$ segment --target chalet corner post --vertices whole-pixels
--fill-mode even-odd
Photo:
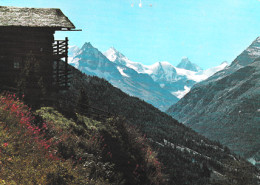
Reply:
[[[65,53],[66,51],[65,62],[65,88],[68,88],[68,74],[69,76],[68,71],[68,40],[69,42],[68,37],[66,37],[65,40],[67,44],[66,43],[65,51],[66,49]]]
[[[44,93],[57,92],[61,90],[66,90],[69,86],[68,48],[68,39],[66,36],[65,40],[54,40],[55,31],[81,31],[79,30],[75,30],[75,26],[73,24],[63,13],[60,9],[46,8],[24,8],[0,6],[0,90],[18,90],[17,81],[21,85],[22,84],[24,91],[29,90],[36,95],[38,88],[42,88]]]

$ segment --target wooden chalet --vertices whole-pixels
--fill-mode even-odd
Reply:
[[[76,28],[71,21],[66,17],[60,9],[46,8],[24,8],[0,6],[0,89],[8,90],[8,88],[17,87],[17,82],[26,75],[30,77],[30,74],[24,74],[27,73],[32,73],[32,78],[29,82],[28,86],[32,88],[36,87],[40,79],[43,83],[48,84],[48,88],[59,90],[61,89],[65,89],[69,86],[68,71],[68,39],[62,40],[54,40],[55,31],[72,31]],[[26,67],[29,71],[23,71]],[[32,61],[28,65],[28,60]],[[30,69],[33,70],[29,72]]]

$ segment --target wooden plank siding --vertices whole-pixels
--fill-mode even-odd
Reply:
[[[52,55],[52,44],[54,41],[54,30],[46,29],[34,29],[22,28],[18,29],[18,28],[14,29],[13,30],[12,27],[8,30],[7,28],[3,29],[0,28],[0,56],[8,56],[13,55],[11,56],[18,55],[25,56],[25,55],[30,53],[36,56],[47,55]]]
[[[43,79],[44,83],[48,84],[48,88],[54,90],[61,88],[68,88],[68,81],[67,60],[68,40],[62,41],[54,41],[54,36],[55,30],[48,28],[31,28],[23,27],[19,28],[15,27],[0,27],[0,88],[7,87],[5,86],[15,87],[18,79],[20,78],[22,70],[28,59],[29,61],[32,56],[34,61],[39,63],[38,69],[40,69],[37,73],[36,69],[38,68],[34,68],[34,75],[38,73]],[[29,86],[32,88],[37,85],[37,79],[31,81]],[[61,58],[65,58],[65,67],[60,67],[60,63],[62,63]]]

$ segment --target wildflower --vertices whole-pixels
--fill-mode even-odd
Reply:
[[[45,149],[47,149],[51,146],[46,144],[45,147]]]
[[[6,147],[8,146],[8,143],[4,143],[3,146]]]
[[[47,128],[47,124],[45,123],[43,123],[43,128],[46,129]]]
[[[51,159],[54,159],[54,157],[52,153],[50,153],[49,156]]]

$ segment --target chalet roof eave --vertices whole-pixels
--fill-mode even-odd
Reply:
[[[13,28],[17,29],[22,28],[37,29],[46,29],[56,31],[82,31],[82,29],[71,28],[61,27],[39,27],[23,26],[2,26],[1,24],[0,29],[3,28]]]
[[[0,6],[0,26],[11,26],[32,27],[39,27],[62,28],[75,29],[75,27],[73,23],[69,20],[67,16],[65,16],[61,10],[56,8],[26,8],[14,7]]]

